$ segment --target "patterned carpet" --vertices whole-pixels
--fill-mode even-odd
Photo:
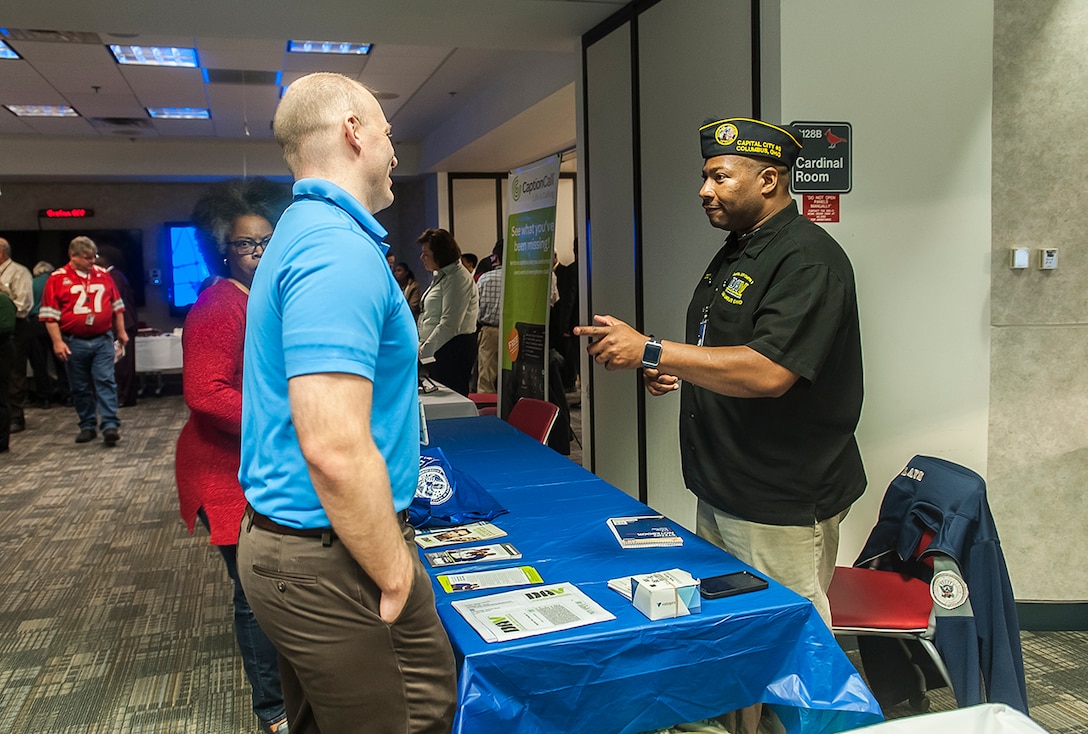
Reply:
[[[12,436],[10,454],[0,455],[0,662],[0,732],[67,734],[134,733],[247,734],[259,731],[249,703],[249,691],[233,642],[229,585],[220,556],[208,544],[202,528],[191,538],[178,516],[173,476],[174,442],[187,413],[180,395],[168,394],[122,410],[122,443],[109,450],[100,442],[74,445],[77,428],[73,409],[27,410],[28,431]],[[1052,734],[1088,733],[1088,633],[1023,633],[1032,717]],[[953,708],[947,690],[931,694],[931,711]],[[896,709],[889,716],[910,714]]]

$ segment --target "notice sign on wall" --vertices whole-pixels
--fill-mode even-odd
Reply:
[[[803,204],[803,215],[810,220],[817,223],[839,223],[839,203],[840,198],[838,194],[804,194],[802,198]]]
[[[796,193],[849,193],[852,186],[851,172],[852,128],[848,122],[792,122],[791,125],[801,133],[802,150],[791,172],[791,190]]]

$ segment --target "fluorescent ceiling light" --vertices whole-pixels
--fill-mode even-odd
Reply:
[[[150,107],[146,110],[152,118],[161,119],[177,119],[182,120],[205,119],[210,119],[210,110],[205,108],[177,107]]]
[[[0,41],[0,58],[5,59],[20,59],[21,57],[6,43],[4,41]]]
[[[364,55],[370,52],[372,44],[368,43],[357,43],[324,41],[292,40],[288,43],[288,53],[316,53],[350,55]]]
[[[3,105],[10,111],[18,117],[79,117],[79,115],[71,106],[63,105]]]
[[[199,66],[195,48],[109,45],[110,49],[118,64],[195,68]]]

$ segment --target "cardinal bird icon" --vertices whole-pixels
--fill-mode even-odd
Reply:
[[[829,128],[825,133],[825,135],[829,148],[835,148],[838,143],[848,142],[847,138],[843,138],[836,135]]]

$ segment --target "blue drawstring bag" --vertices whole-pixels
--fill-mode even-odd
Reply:
[[[421,450],[419,475],[416,492],[409,508],[409,523],[416,528],[445,527],[492,519],[507,512],[479,483],[467,474],[452,467],[438,446]]]

